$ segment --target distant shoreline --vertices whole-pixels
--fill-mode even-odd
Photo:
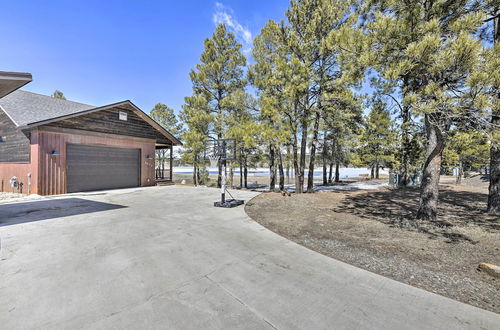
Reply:
[[[365,168],[354,168],[349,167],[345,168],[340,168],[340,179],[357,177],[370,176],[371,169]],[[256,177],[269,176],[269,169],[265,168],[248,168],[248,177]],[[193,167],[173,167],[173,174],[193,174]],[[314,177],[323,177],[323,172],[322,168],[314,170]],[[216,168],[207,168],[210,174],[218,174],[218,169]],[[388,170],[384,170],[380,169],[379,173],[382,175],[387,175],[389,174]],[[240,175],[239,167],[233,170],[235,175]],[[305,174],[307,178],[308,172],[306,169]],[[291,178],[292,177],[292,173],[290,173]],[[333,173],[334,176],[334,170]]]

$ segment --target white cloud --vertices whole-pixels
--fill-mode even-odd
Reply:
[[[234,16],[234,11],[230,8],[219,2],[215,2],[215,11],[213,15],[213,23],[217,25],[220,24],[224,24],[228,27],[230,31],[234,33],[236,37],[243,45],[242,51],[247,55],[249,54],[252,46],[253,37],[251,31],[247,28],[243,26],[238,22]]]

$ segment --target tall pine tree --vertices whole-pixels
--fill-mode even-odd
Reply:
[[[371,168],[371,178],[379,179],[379,168],[393,168],[396,162],[395,155],[397,136],[393,126],[390,114],[386,109],[386,105],[380,101],[375,101],[371,110],[366,120],[365,124],[359,139],[360,144],[359,149],[360,160],[362,164]]]
[[[231,110],[235,108],[232,102],[231,94],[242,91],[246,85],[246,80],[244,74],[244,68],[246,64],[246,59],[241,50],[242,45],[236,41],[234,34],[228,31],[224,23],[217,26],[215,31],[211,38],[205,40],[204,45],[204,50],[200,57],[201,63],[196,65],[196,69],[191,71],[190,76],[192,81],[194,96],[201,97],[205,100],[208,111],[213,115],[209,128],[208,135],[203,140],[208,138],[219,139],[226,137],[227,129],[227,119]],[[218,167],[218,175],[217,186],[221,187],[221,179],[222,169],[220,161]]]

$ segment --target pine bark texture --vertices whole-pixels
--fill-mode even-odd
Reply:
[[[278,157],[278,162],[279,180],[279,190],[282,191],[284,190],[285,180],[283,164],[282,155],[280,150],[279,149],[277,153]]]
[[[318,139],[319,130],[320,114],[319,112],[316,112],[313,130],[313,137],[311,145],[310,156],[307,187],[307,192],[311,193],[312,192],[314,191],[314,174],[315,162],[316,150]]]
[[[490,155],[490,181],[489,188],[487,212],[494,215],[500,215],[500,142],[498,139],[500,133],[496,132],[497,140],[491,144]],[[499,43],[500,37],[500,18],[496,18],[495,21],[494,37],[494,41],[495,45]],[[500,114],[498,110],[494,114],[493,112],[491,123],[498,129],[500,122]],[[499,100],[500,99],[500,95],[498,95]],[[498,14],[498,8],[496,14]]]
[[[495,215],[500,215],[500,148],[497,144],[497,146],[492,146],[490,152],[490,180],[488,200],[488,213]],[[500,121],[497,122],[500,124]]]
[[[270,180],[270,191],[274,191],[275,190],[276,180],[275,161],[275,149],[273,145],[271,144],[269,148],[269,160]]]
[[[440,174],[442,155],[445,145],[445,138],[440,128],[435,123],[431,121],[428,115],[426,115],[425,122],[427,138],[426,157],[421,185],[420,200],[420,204],[417,213],[417,219],[436,221],[437,219],[437,212],[439,193],[438,187],[440,178]]]

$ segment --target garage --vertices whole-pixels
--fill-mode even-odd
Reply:
[[[182,144],[179,140],[130,101],[128,100],[97,107],[95,106],[19,90],[10,91],[14,87],[7,85],[2,89],[2,73],[0,71],[0,182],[9,182],[14,176],[18,181],[19,192],[43,195],[54,195],[84,191],[153,186],[157,184],[167,184],[172,183],[173,147]],[[10,184],[0,184],[0,191],[12,191]],[[5,92],[9,95],[1,97]]]
[[[136,187],[140,186],[140,165],[141,153],[140,149],[135,149],[111,147],[72,144],[67,144],[67,192],[75,192],[110,189]]]

